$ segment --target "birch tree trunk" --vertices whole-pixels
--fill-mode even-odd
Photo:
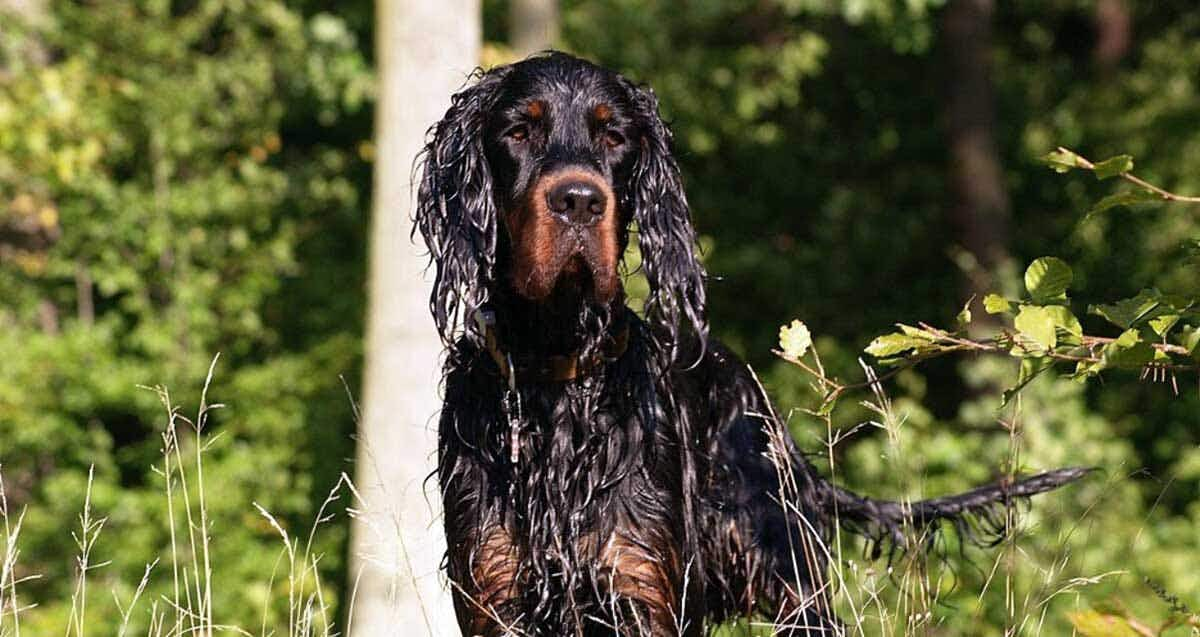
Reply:
[[[46,0],[0,0],[0,13],[7,13],[18,16],[26,20],[34,20],[39,18],[45,14],[46,4]]]
[[[376,149],[364,385],[356,467],[356,484],[367,505],[353,520],[349,574],[352,604],[347,631],[355,637],[457,635],[450,598],[439,568],[445,547],[436,482],[425,483],[435,466],[441,347],[428,312],[430,286],[425,247],[411,238],[414,197],[412,167],[428,127],[440,118],[478,60],[481,36],[480,0],[377,0],[376,48],[379,78],[379,96],[375,123]]]
[[[559,13],[558,0],[511,0],[509,15],[509,38],[513,51],[521,58],[553,47],[557,42],[559,34]]]

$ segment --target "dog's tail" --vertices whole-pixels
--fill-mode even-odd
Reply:
[[[1004,539],[1009,529],[1010,520],[1009,509],[1013,504],[1027,502],[1028,498],[1063,486],[1087,475],[1093,469],[1076,467],[1055,470],[1012,481],[1001,481],[960,494],[908,503],[870,499],[825,482],[823,504],[827,515],[837,518],[841,527],[865,537],[872,543],[871,556],[876,559],[887,549],[889,557],[897,551],[931,547],[936,540],[943,525],[949,524],[955,529],[963,542],[984,546],[995,545]]]

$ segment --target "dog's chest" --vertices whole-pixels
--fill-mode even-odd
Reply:
[[[679,482],[677,455],[669,452],[675,446],[657,408],[636,404],[626,388],[618,397],[613,386],[601,387],[580,383],[554,391],[531,392],[521,398],[523,410],[519,421],[501,420],[509,425],[505,443],[516,441],[516,462],[509,467],[507,484],[499,485],[501,492],[496,494],[515,517],[519,527],[529,528],[534,536],[543,527],[557,529],[564,540],[610,526],[617,519],[637,514],[637,501],[649,495],[670,500],[670,484]]]
[[[666,547],[678,544],[675,529],[680,518],[679,489],[681,478],[678,454],[663,422],[644,420],[655,411],[632,409],[627,396],[621,401],[608,401],[604,395],[579,391],[526,401],[517,463],[513,465],[504,493],[495,493],[495,505],[503,508],[510,531],[528,552],[519,577],[546,599],[558,600],[563,608],[585,609],[599,603],[621,566],[636,560],[655,562],[674,552],[663,549],[664,556],[645,554],[647,546]],[[552,614],[563,609],[541,609]]]

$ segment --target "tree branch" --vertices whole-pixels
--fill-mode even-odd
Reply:
[[[1200,196],[1192,196],[1180,195],[1166,190],[1152,184],[1128,172],[1124,172],[1117,175],[1121,178],[1155,194],[1167,201],[1187,203],[1200,203]],[[1058,151],[1065,153],[1069,153],[1076,158],[1078,167],[1090,170],[1095,170],[1095,164],[1075,151],[1059,146]]]

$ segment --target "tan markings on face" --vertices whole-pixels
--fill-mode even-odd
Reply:
[[[616,212],[615,195],[606,181],[596,173],[578,169],[568,169],[541,177],[530,190],[522,205],[506,214],[506,223],[513,241],[514,262],[510,275],[514,289],[530,299],[543,299],[551,293],[559,275],[575,255],[583,256],[592,274],[597,300],[605,302],[614,298],[619,286],[617,267],[619,259],[619,222]],[[572,229],[549,210],[546,194],[563,181],[585,181],[597,187],[604,194],[606,205],[602,216],[596,223],[581,230],[585,239],[583,253],[578,253],[578,240]]]
[[[615,295],[619,286],[618,263],[621,256],[618,236],[619,232],[619,222],[616,210],[614,193],[606,187],[606,208],[603,216],[597,226],[596,242],[598,251],[597,258],[597,269],[593,274],[598,300],[606,302],[612,299]]]
[[[613,112],[611,107],[607,104],[602,103],[597,105],[593,109],[593,115],[598,122],[606,122],[611,119]]]
[[[526,110],[527,114],[533,119],[540,119],[544,116],[546,105],[544,101],[540,100],[535,100],[528,103]]]
[[[529,298],[543,298],[550,293],[553,285],[553,274],[548,270],[555,260],[556,246],[554,241],[556,230],[546,203],[546,195],[551,185],[547,180],[540,180],[530,191],[524,204],[507,215],[510,234],[513,239],[514,260],[511,275],[514,288]]]

